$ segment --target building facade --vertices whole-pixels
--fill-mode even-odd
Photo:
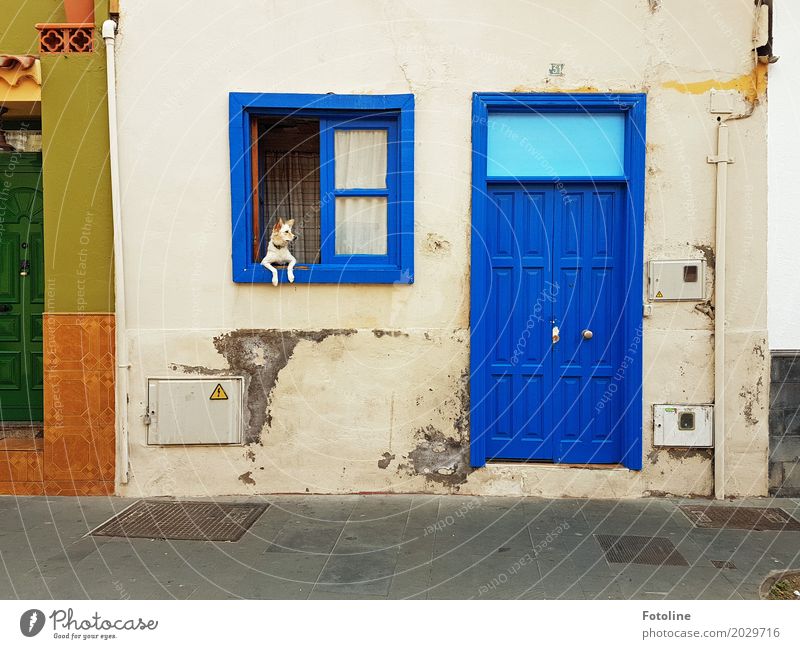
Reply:
[[[798,191],[793,180],[792,170],[799,161],[795,148],[800,142],[800,130],[797,125],[800,97],[793,81],[800,66],[797,56],[800,52],[800,46],[792,36],[800,24],[800,15],[790,3],[782,3],[777,9],[774,33],[781,59],[775,67],[772,81],[771,112],[769,123],[769,266],[768,289],[770,345],[772,364],[770,399],[770,459],[769,474],[771,495],[800,496],[800,367],[800,338],[795,325],[800,315],[800,287],[793,281],[794,243],[800,235],[800,229],[794,216],[794,203]]]
[[[656,2],[508,4],[502,9],[483,3],[377,3],[358,0],[326,4],[236,2],[224,16],[214,4],[171,15],[159,2],[121,2],[117,72],[131,389],[129,423],[130,479],[118,489],[125,495],[390,492],[622,497],[668,494],[712,496],[767,494],[769,360],[766,318],[766,63],[756,57],[766,18],[752,2]],[[713,443],[701,435],[702,407],[715,401],[715,281],[719,130],[729,133],[725,303],[722,419]],[[281,269],[277,288],[260,262],[278,216],[297,221],[295,283]],[[659,437],[675,411],[688,438]],[[305,172],[281,171],[290,151],[293,165],[312,157]],[[229,398],[217,405],[217,384]]]
[[[0,150],[0,241],[2,245],[0,315],[0,493],[70,495],[106,494],[115,492],[114,355],[114,313],[111,200],[108,160],[108,132],[105,54],[96,25],[109,16],[107,1],[97,0],[93,13],[54,0],[26,0],[3,9],[6,21],[0,41],[0,103],[4,138]]]
[[[25,233],[43,231],[41,263],[25,254],[4,265],[4,285],[32,298],[17,310],[44,323],[23,341],[8,333],[2,352],[42,356],[25,366],[30,387],[40,370],[42,391],[2,400],[3,422],[42,422],[43,437],[28,444],[6,442],[0,460],[0,489],[18,493],[111,493],[129,496],[279,493],[419,492],[559,497],[748,496],[768,493],[770,358],[767,336],[767,78],[771,4],[746,0],[586,3],[379,2],[348,0],[329,4],[244,0],[174,9],[154,0],[95,2],[93,21],[66,21],[61,2],[25,1],[0,49],[16,57],[0,75],[0,90],[35,83],[41,95],[24,110],[41,119],[41,153],[26,153],[28,207]],[[106,62],[99,26],[110,15],[116,19],[117,139],[109,140]],[[111,160],[118,144],[122,257],[113,260]],[[296,265],[271,271],[271,244],[284,245],[275,224],[293,227]],[[114,314],[114,272],[124,311]],[[115,414],[114,389],[128,390]],[[28,413],[8,413],[27,398]]]

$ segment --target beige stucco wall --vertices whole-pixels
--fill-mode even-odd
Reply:
[[[123,0],[118,65],[124,228],[132,368],[130,435],[132,478],[121,494],[202,494],[381,491],[636,497],[652,493],[711,494],[711,452],[653,451],[652,403],[713,401],[713,320],[693,303],[658,304],[644,323],[644,470],[506,464],[468,469],[468,342],[471,150],[471,94],[475,91],[607,91],[648,93],[645,258],[707,258],[713,268],[714,167],[705,160],[716,148],[716,117],[708,113],[710,87],[729,88],[753,99],[751,41],[753,3],[746,0],[648,2],[644,0],[533,2],[339,0],[332,2],[237,0],[173,9],[156,0]],[[227,98],[230,91],[336,93],[414,93],[416,99],[415,192],[416,282],[413,286],[237,285],[231,279]],[[768,372],[766,358],[766,105],[762,96],[751,117],[732,123],[729,210],[727,417],[729,494],[766,494]],[[260,443],[238,448],[147,448],[143,420],[147,377],[228,372],[261,381],[288,344],[289,352],[265,390],[250,392],[246,425],[261,421]],[[564,77],[548,77],[550,62],[565,63]]]

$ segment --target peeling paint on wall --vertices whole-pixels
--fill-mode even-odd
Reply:
[[[692,82],[686,82],[675,80],[666,81],[661,84],[662,88],[674,90],[686,94],[702,95],[714,90],[731,90],[739,92],[746,100],[752,104],[756,102],[765,95],[767,87],[767,74],[768,68],[767,64],[760,63],[754,68],[754,72],[741,75],[725,81],[710,79]]]
[[[404,331],[398,330],[376,329],[371,330],[376,338],[381,338],[385,336],[396,337],[408,337],[408,333]]]
[[[763,386],[763,377],[759,377],[754,388],[742,390],[739,395],[744,401],[742,412],[746,422],[751,426],[755,426],[759,424],[759,420],[754,416],[754,411],[761,403],[761,394]]]
[[[233,331],[214,338],[214,346],[228,363],[228,369],[216,369],[198,366],[173,365],[173,369],[179,369],[184,372],[208,375],[243,375],[245,379],[245,402],[246,410],[244,442],[248,444],[260,442],[263,427],[271,425],[270,405],[272,392],[280,372],[288,363],[298,342],[305,340],[318,343],[331,336],[349,336],[355,333],[355,329],[326,329],[315,331],[285,330],[264,330],[242,329]]]
[[[554,92],[568,94],[595,93],[600,92],[599,87],[587,85],[565,88],[547,85],[545,86],[516,86],[510,92],[520,93],[541,92]],[[615,90],[608,88],[605,92],[616,92]],[[549,85],[549,78],[544,82]]]
[[[668,447],[660,446],[654,446],[646,456],[651,465],[657,465],[661,459],[667,459],[683,463],[686,461],[698,459],[705,461],[710,460],[713,456],[713,449],[709,448]]]
[[[425,242],[425,251],[435,255],[444,255],[449,253],[451,249],[451,243],[441,235],[434,233],[428,233]]]
[[[466,482],[468,476],[473,470],[469,463],[469,444],[465,441],[446,436],[443,432],[430,425],[417,431],[415,438],[417,446],[407,454],[407,462],[398,466],[398,471],[413,475],[423,476],[428,481],[441,484],[457,491],[462,484]]]
[[[714,270],[715,266],[716,259],[715,252],[713,246],[709,245],[701,244],[696,244],[692,246],[702,253],[709,269]]]
[[[714,318],[714,308],[709,299],[708,300],[695,304],[694,309],[699,312],[706,316],[713,322]]]

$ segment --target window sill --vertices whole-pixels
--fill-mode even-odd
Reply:
[[[295,284],[413,284],[413,272],[409,269],[401,269],[395,266],[367,266],[324,264],[312,265],[305,265],[297,264],[294,270]],[[272,273],[260,264],[251,264],[245,268],[235,268],[233,274],[233,281],[237,283],[256,284],[270,284],[272,280]],[[288,283],[287,272],[285,268],[278,268],[279,283]]]

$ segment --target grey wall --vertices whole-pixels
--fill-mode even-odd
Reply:
[[[800,496],[800,352],[773,352],[771,362],[770,413],[769,420],[770,446],[769,481],[771,494],[783,496]]]

